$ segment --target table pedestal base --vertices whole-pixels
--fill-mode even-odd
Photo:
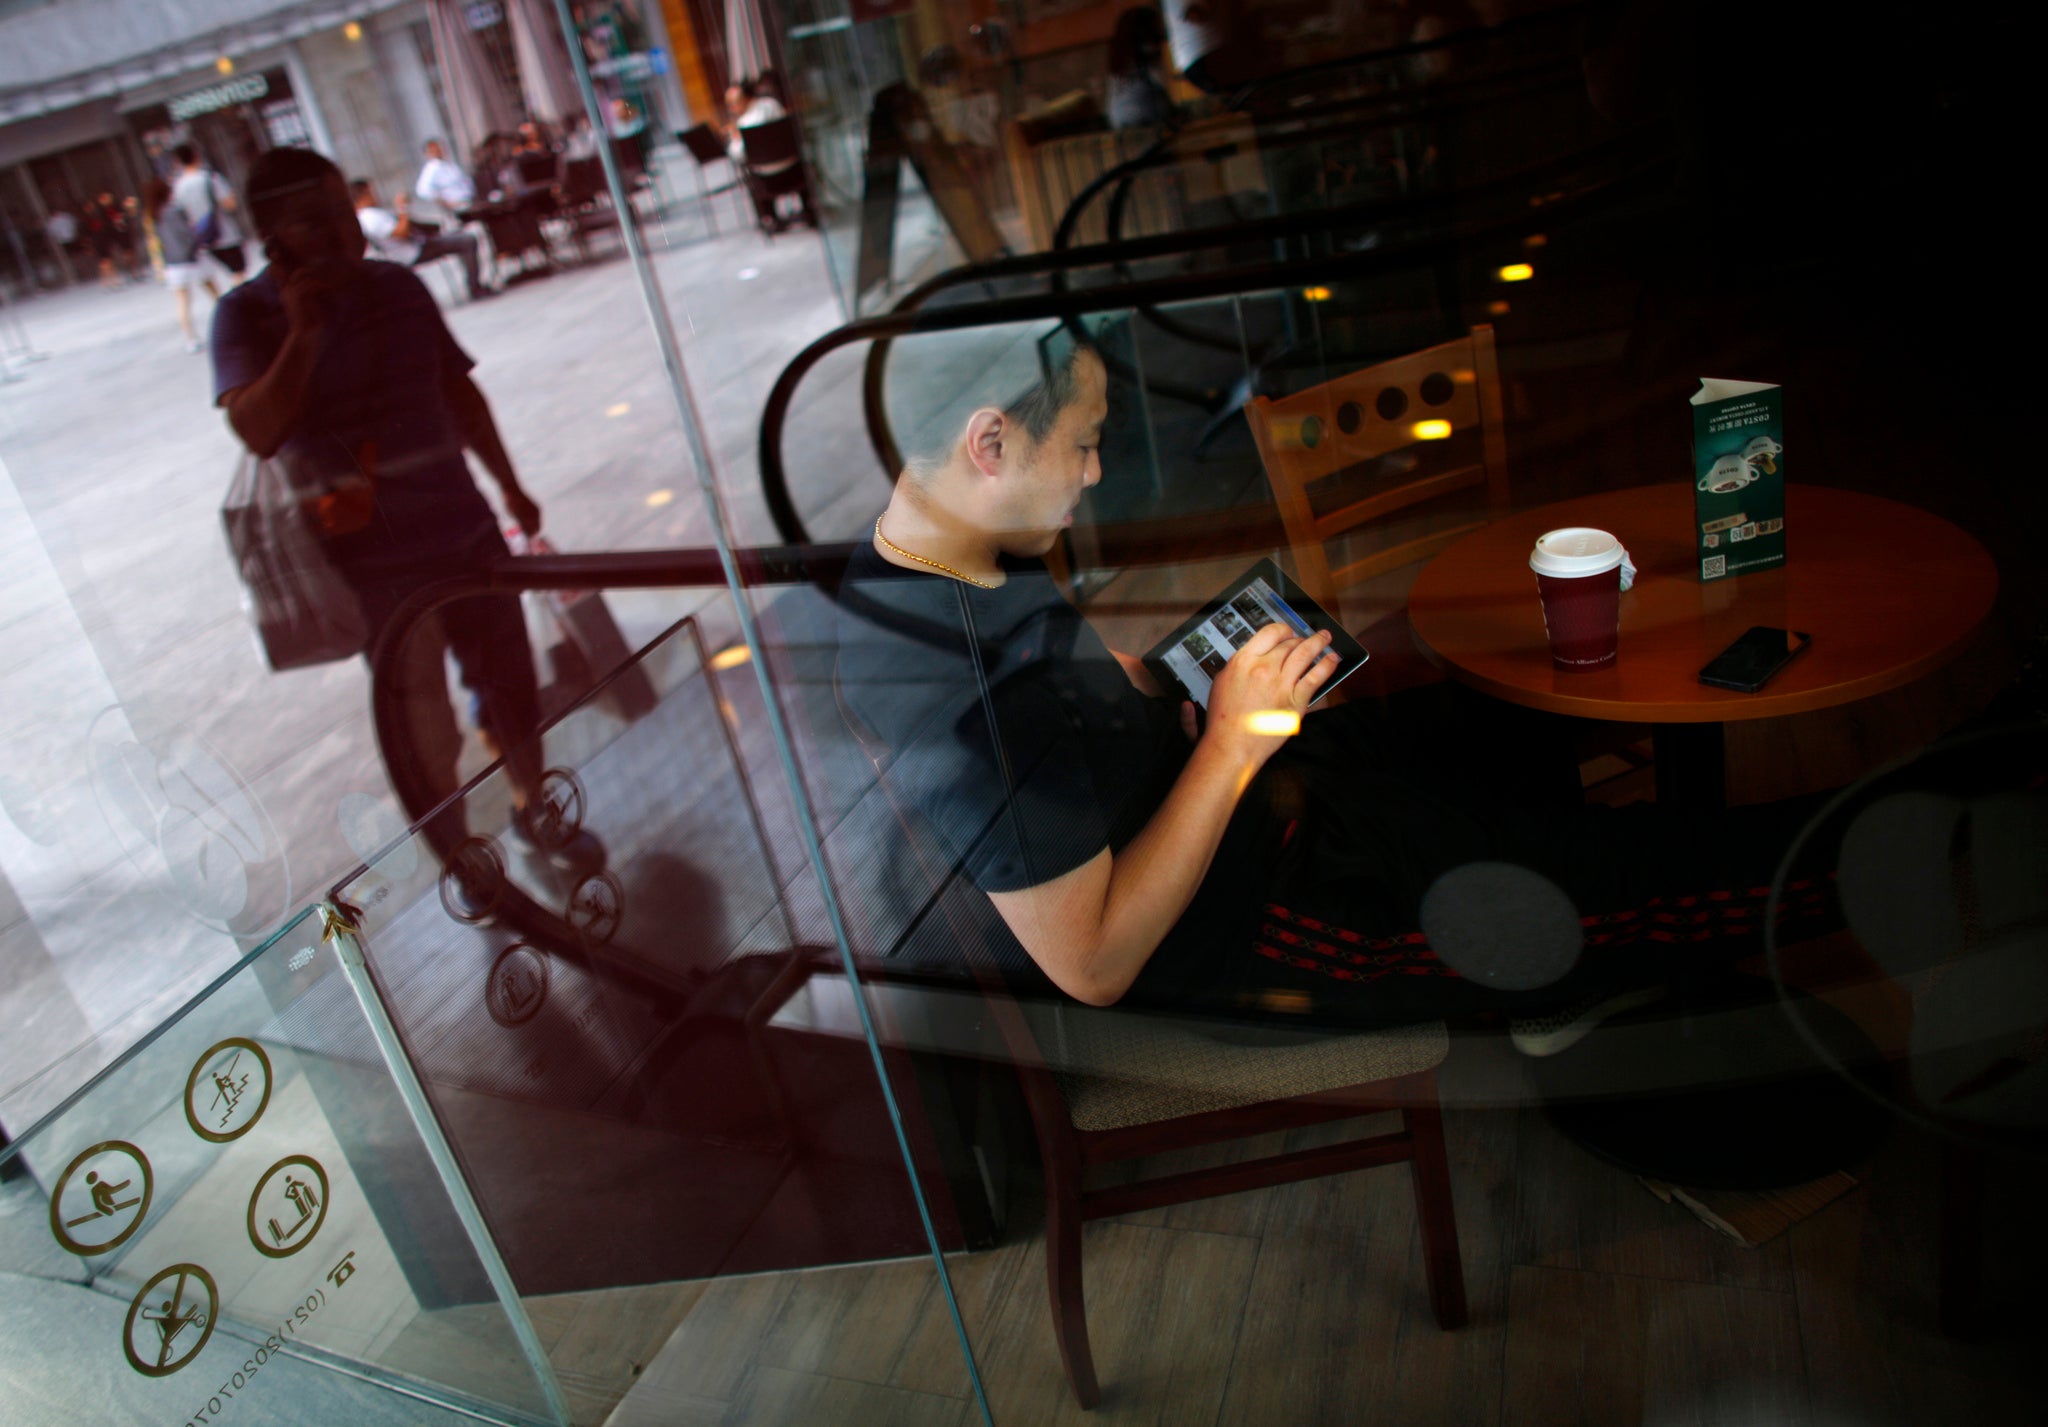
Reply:
[[[1533,1062],[1534,1080],[1560,1130],[1593,1153],[1639,1175],[1691,1187],[1740,1190],[1774,1189],[1805,1183],[1869,1158],[1890,1122],[1884,1107],[1847,1081],[1852,1074],[1877,1084],[1887,1072],[1876,1048],[1850,1019],[1820,1000],[1793,993],[1793,1013],[1827,1048],[1834,1065],[1824,1064],[1790,1021],[1770,983],[1742,976],[1713,998],[1713,1011],[1680,1012],[1670,1001],[1615,1019],[1565,1054]]]
[[[1718,723],[1659,724],[1654,731],[1656,801],[1662,806],[1701,811],[1718,811],[1726,807],[1726,761],[1724,727]]]

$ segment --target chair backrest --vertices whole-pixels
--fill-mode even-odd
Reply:
[[[741,127],[739,131],[748,167],[759,167],[787,163],[800,158],[796,122],[793,117],[785,116],[764,123]]]
[[[564,168],[561,198],[566,206],[575,207],[590,202],[606,192],[606,181],[601,160],[595,156],[568,160]]]
[[[676,137],[700,167],[710,163],[729,159],[725,141],[709,123],[700,123],[687,130],[677,132]]]
[[[1468,336],[1350,373],[1279,400],[1254,397],[1245,410],[1291,546],[1298,580],[1314,598],[1332,607],[1343,589],[1430,557],[1465,533],[1508,510],[1509,488],[1501,399],[1491,326],[1480,325]],[[1468,512],[1425,520],[1420,533],[1404,527],[1392,542],[1332,566],[1328,542],[1422,505],[1479,486],[1485,488],[1486,515],[1473,519]],[[1409,447],[1442,449],[1452,460],[1419,462],[1409,473],[1345,483],[1354,468]]]
[[[555,181],[558,167],[558,156],[551,152],[540,151],[520,153],[516,158],[515,163],[522,182],[530,186],[544,185]]]
[[[617,168],[629,182],[638,178],[645,173],[645,158],[637,135],[613,136],[609,141]]]

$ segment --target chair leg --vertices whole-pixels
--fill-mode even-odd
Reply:
[[[1434,1095],[1432,1077],[1429,1101],[1404,1110],[1404,1119],[1413,1142],[1414,1156],[1411,1165],[1429,1296],[1440,1328],[1453,1331],[1467,1322],[1467,1307],[1447,1158],[1443,1138],[1440,1112]]]
[[[1946,1140],[1941,1148],[1941,1186],[1939,1208],[1939,1327],[1946,1336],[1968,1341],[1985,1335],[1986,1321],[1983,1312],[1983,1278],[1984,1240],[1981,1222],[1985,1195],[1985,1168],[1982,1155],[1971,1146]]]
[[[1059,1187],[1048,1183],[1046,1206],[1046,1244],[1048,1283],[1056,1339],[1063,1364],[1078,1405],[1085,1410],[1094,1408],[1100,1401],[1100,1390],[1093,1362],[1085,1314],[1081,1252],[1081,1219],[1074,1186]]]

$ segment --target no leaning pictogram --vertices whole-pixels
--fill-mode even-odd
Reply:
[[[57,1242],[69,1252],[87,1257],[107,1252],[126,1242],[141,1224],[148,1211],[153,1190],[153,1175],[148,1159],[138,1147],[126,1141],[112,1140],[97,1143],[76,1155],[59,1178],[49,1201],[49,1221]]]

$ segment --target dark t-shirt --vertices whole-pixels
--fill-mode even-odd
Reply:
[[[495,534],[495,518],[470,473],[447,383],[475,366],[447,329],[431,295],[410,269],[371,260],[363,264],[358,284],[340,295],[313,368],[306,419],[280,452],[296,483],[346,479],[360,472],[373,477],[373,505],[367,525],[332,542],[336,560],[364,579],[383,567],[408,569],[460,556]],[[222,297],[214,313],[211,344],[216,399],[261,377],[275,359],[288,330],[274,274],[267,269]]]
[[[864,543],[853,556],[841,589],[837,678],[846,705],[894,756],[889,775],[893,791],[910,802],[943,851],[944,874],[958,868],[986,893],[1042,885],[1135,837],[1166,797],[1190,754],[1175,703],[1141,694],[1090,626],[1060,595],[1040,561],[1009,561],[1004,586],[985,591],[942,576],[902,570]],[[1214,958],[1246,945],[1264,886],[1272,840],[1269,804],[1256,783],[1234,820],[1196,898],[1126,998],[1129,1003],[1175,1003],[1213,974]],[[1003,963],[1011,981],[1045,984],[1016,947]]]

